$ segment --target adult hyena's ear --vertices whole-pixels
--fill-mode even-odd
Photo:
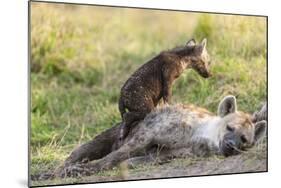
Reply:
[[[236,100],[235,96],[230,95],[223,98],[219,104],[218,109],[218,116],[223,117],[231,113],[233,113],[237,111],[237,107]]]
[[[186,46],[195,46],[196,44],[196,43],[195,39],[193,39],[189,40],[186,44]]]
[[[265,135],[266,131],[267,121],[263,120],[258,122],[255,124],[255,134],[254,138],[255,142],[256,142]]]
[[[255,112],[252,117],[252,122],[256,123],[257,122],[264,120],[267,120],[267,115],[268,117],[267,112],[267,103],[266,101],[260,110]]]

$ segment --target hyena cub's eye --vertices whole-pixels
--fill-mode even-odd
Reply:
[[[234,128],[228,125],[227,124],[226,128],[228,131],[233,132],[234,132]]]

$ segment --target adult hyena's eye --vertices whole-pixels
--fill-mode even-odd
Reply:
[[[228,131],[233,132],[234,132],[235,129],[229,125],[227,125],[226,128]]]
[[[242,142],[243,143],[247,143],[247,139],[245,135],[241,135],[241,138],[240,138]]]

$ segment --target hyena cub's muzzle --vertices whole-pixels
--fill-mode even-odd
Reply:
[[[210,72],[209,68],[207,68],[204,66],[200,65],[196,65],[194,68],[199,74],[201,76],[204,78],[208,78],[212,76],[211,71]]]
[[[212,76],[211,69],[210,71],[211,60],[209,60],[205,63],[204,64],[204,68],[200,70],[201,76],[205,77],[203,78],[208,78]]]
[[[211,72],[206,70],[207,71],[202,71],[201,74],[202,77],[207,78],[211,77],[212,76]]]

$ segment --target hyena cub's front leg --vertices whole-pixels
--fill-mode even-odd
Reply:
[[[176,78],[178,78],[183,70],[179,70],[175,69],[176,70],[172,70],[167,66],[169,65],[165,65],[162,71],[163,87],[162,95],[164,103],[166,104],[166,103],[170,104],[171,102],[172,92],[172,88],[173,82],[174,82]]]

